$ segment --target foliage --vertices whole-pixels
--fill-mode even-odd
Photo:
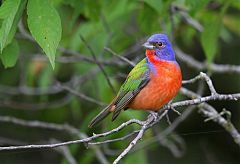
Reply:
[[[57,12],[53,6],[47,1],[35,0],[29,0],[28,3],[27,7],[28,15],[28,26],[31,33],[38,43],[42,48],[48,57],[50,61],[53,68],[54,68],[54,64],[55,60],[56,50],[61,39],[61,34],[62,30],[61,25],[61,21],[59,16]]]
[[[67,90],[60,87],[59,83],[67,86],[78,92],[103,102],[110,102],[114,95],[105,78],[92,57],[88,47],[81,39],[80,34],[86,40],[109,76],[114,87],[118,89],[123,81],[126,74],[131,68],[103,48],[108,47],[131,60],[137,62],[144,57],[144,52],[139,48],[132,53],[126,54],[134,49],[135,44],[139,46],[142,39],[154,33],[166,33],[171,37],[174,44],[192,54],[194,58],[207,63],[238,64],[240,59],[238,53],[239,49],[240,23],[240,0],[225,0],[201,0],[197,1],[191,0],[121,0],[117,1],[103,0],[99,1],[83,0],[2,0],[0,10],[0,57],[2,64],[0,68],[0,115],[10,115],[25,119],[38,120],[60,123],[68,123],[76,127],[81,131],[91,135],[93,131],[87,128],[88,123],[103,107],[98,104],[89,102],[82,98],[76,97]],[[162,159],[162,163],[175,162],[179,159],[173,158],[170,152],[162,147],[156,145],[136,152],[126,158],[125,163],[131,163],[137,161],[156,163]],[[41,133],[35,129],[30,132],[26,127],[15,131],[14,126],[8,125],[4,127],[0,127],[1,131],[9,130],[5,135],[17,140],[23,140],[30,143],[48,139],[52,136],[61,140],[70,138],[65,134],[55,135],[50,132]],[[191,140],[186,142],[189,150],[177,163],[196,162],[201,163],[207,159],[208,155],[199,157],[199,162],[195,158],[197,153],[201,154],[206,153],[206,145],[200,147],[201,143],[208,144],[207,139],[214,140],[211,136],[200,136],[196,145],[192,136],[184,138]],[[141,119],[145,117],[144,112],[126,111],[113,123],[108,118],[101,127],[93,130],[97,133],[110,129],[131,118],[137,118]],[[216,85],[222,92],[239,90],[239,77],[227,75],[226,79],[216,75]],[[87,150],[82,146],[74,147],[70,147],[72,153],[77,159],[79,163],[93,163],[97,160],[93,150]],[[197,124],[202,121],[196,113],[179,131],[197,129],[207,125]],[[216,148],[219,142],[226,141],[227,135],[211,144],[210,149],[214,155],[220,155],[226,147]],[[191,77],[199,73],[181,63],[184,79]],[[236,162],[233,158],[235,147],[231,142],[231,150],[225,154],[227,158],[221,157],[219,161]],[[129,141],[125,143],[119,142],[111,144],[111,148],[120,149],[125,148]],[[53,163],[60,160],[65,163],[65,159],[55,154],[46,162]],[[193,21],[199,22],[203,27],[202,33],[192,25]],[[23,163],[31,162],[38,158],[35,151],[33,159],[20,158]],[[0,155],[0,159],[17,161],[20,159]],[[160,131],[166,127],[164,122],[156,128]],[[173,5],[179,8],[174,12],[170,12]],[[115,135],[122,136],[128,132],[121,132]],[[154,136],[153,132],[149,132],[148,139]],[[235,121],[240,116],[236,110]],[[227,78],[232,85],[226,85]],[[222,104],[214,104],[218,107],[222,108]],[[211,124],[205,130],[215,126]],[[115,158],[107,157],[110,161]],[[48,156],[47,152],[42,156]]]

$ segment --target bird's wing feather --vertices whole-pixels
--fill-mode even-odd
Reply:
[[[149,68],[147,63],[147,59],[145,58],[140,62],[132,69],[123,85],[121,87],[116,98],[114,103],[116,106],[116,108],[113,113],[112,120],[114,120],[120,113],[130,102],[141,90],[149,81],[150,80],[149,73],[150,75]]]

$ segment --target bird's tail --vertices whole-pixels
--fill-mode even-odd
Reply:
[[[88,126],[90,128],[91,128],[97,124],[105,118],[112,112],[110,111],[113,111],[115,107],[115,105],[111,103],[110,105],[109,105],[105,108],[92,120]]]

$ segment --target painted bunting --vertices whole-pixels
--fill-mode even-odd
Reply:
[[[181,86],[182,82],[182,76],[181,72],[180,67],[176,61],[174,51],[170,42],[168,38],[165,34],[153,34],[143,45],[146,49],[146,57],[141,61],[131,70],[122,86],[121,87],[117,95],[109,105],[104,109],[93,119],[89,125],[89,127],[92,127],[98,123],[106,117],[111,113],[113,113],[112,120],[115,120],[122,110],[125,110],[129,108],[139,110],[144,110],[153,111],[157,112],[163,106],[171,100],[178,92]]]

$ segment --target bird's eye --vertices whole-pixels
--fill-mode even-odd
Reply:
[[[156,45],[157,48],[163,48],[164,46],[165,45],[161,42],[157,42]]]

